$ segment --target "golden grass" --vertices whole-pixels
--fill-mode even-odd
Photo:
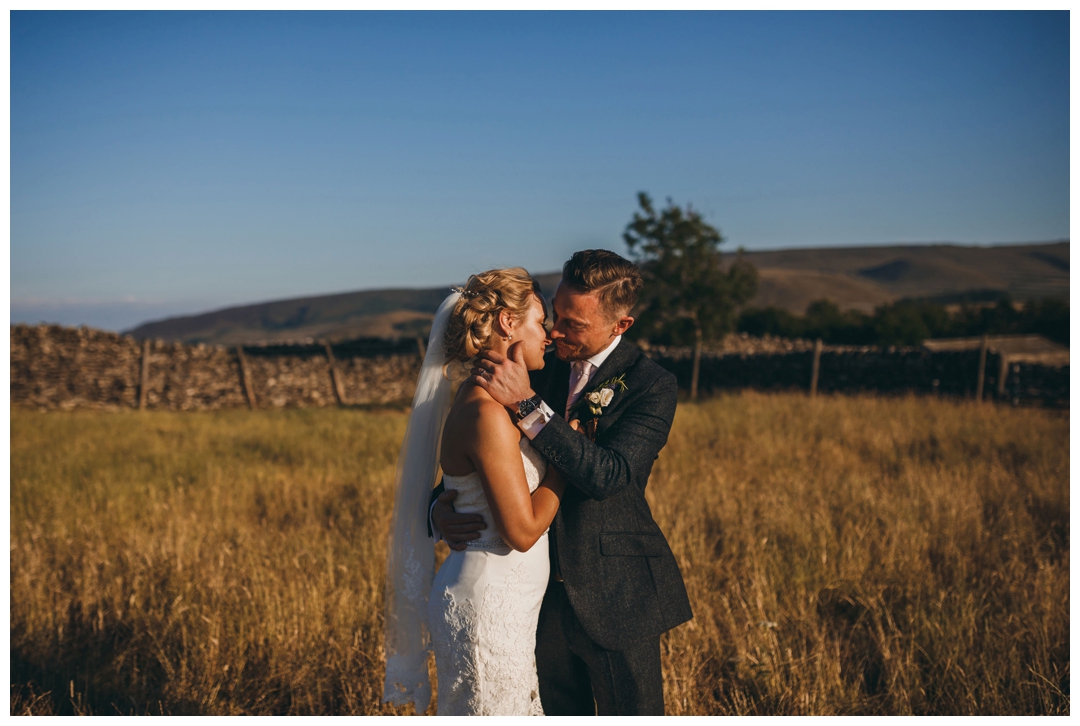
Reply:
[[[680,407],[675,426],[650,482],[650,502],[683,568],[696,618],[663,637],[665,690],[669,714],[1065,714],[1069,708],[1069,610],[1068,414],[978,406],[929,399],[823,398],[745,393]],[[393,714],[381,704],[382,578],[395,455],[407,420],[401,411],[311,410],[124,414],[11,412],[11,713]]]

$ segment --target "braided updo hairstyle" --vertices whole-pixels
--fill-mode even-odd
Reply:
[[[528,313],[533,295],[542,298],[538,285],[525,269],[518,267],[492,270],[470,276],[449,320],[444,339],[447,359],[462,362],[469,360],[487,347],[493,335],[493,325],[502,310],[508,310],[515,319],[521,319]]]

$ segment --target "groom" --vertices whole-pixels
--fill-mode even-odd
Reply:
[[[659,641],[662,633],[693,617],[678,565],[646,502],[644,492],[654,460],[666,442],[676,407],[676,379],[621,337],[635,320],[629,316],[642,286],[642,277],[634,264],[607,250],[578,251],[564,266],[562,278],[553,301],[555,354],[548,353],[544,369],[528,373],[519,353],[508,359],[494,352],[485,353],[473,370],[475,381],[516,414],[518,426],[568,483],[560,507],[550,529],[551,578],[539,616],[536,655],[542,705],[547,715],[664,715]],[[432,522],[453,549],[461,549],[486,526],[478,515],[453,512],[453,491],[441,494],[432,508]]]

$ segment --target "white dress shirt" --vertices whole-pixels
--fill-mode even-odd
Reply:
[[[530,440],[534,439],[548,422],[557,415],[546,402],[542,401],[540,406],[517,424]],[[587,389],[602,364],[621,341],[621,335],[615,337],[611,343],[601,351],[586,360],[592,365],[585,385]]]

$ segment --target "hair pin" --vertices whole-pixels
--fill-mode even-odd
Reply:
[[[465,288],[458,286],[452,286],[450,290],[457,293],[466,299],[470,299],[478,295],[478,292],[473,290],[466,290]]]

